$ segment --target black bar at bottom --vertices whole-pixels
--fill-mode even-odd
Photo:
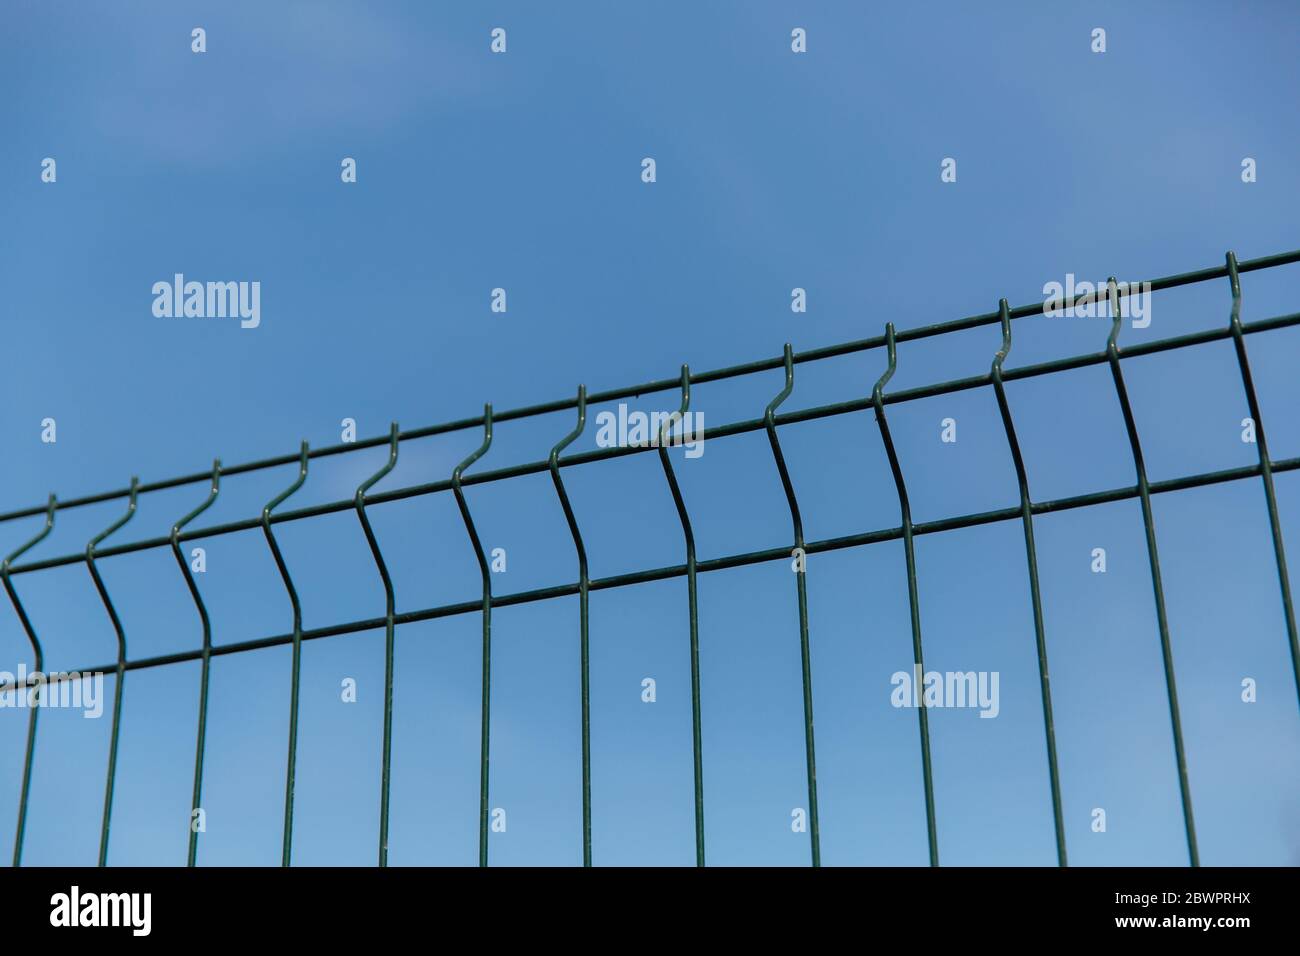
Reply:
[[[841,949],[846,931],[862,946],[882,936],[910,939],[925,953],[937,942],[964,942],[974,952],[1003,941],[1093,938],[1186,941],[1192,938],[1212,940],[1221,951],[1255,938],[1286,939],[1294,929],[1294,868],[979,868],[673,869],[601,868],[604,872],[576,869],[375,869],[313,868],[111,869],[40,867],[6,870],[0,878],[0,917],[8,943],[64,936],[214,943],[285,938],[298,950],[319,941],[332,951],[350,937],[387,950],[423,930],[462,935],[486,924],[492,942],[514,933],[531,934],[532,945],[575,931],[590,940],[610,929],[647,942],[683,930],[725,933],[732,947],[736,936],[797,932],[809,908],[819,913],[811,949]],[[580,892],[585,912],[576,924],[568,902]]]

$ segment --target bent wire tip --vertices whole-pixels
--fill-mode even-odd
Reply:
[[[355,503],[357,508],[363,508],[365,495],[371,487],[392,471],[397,463],[400,437],[400,431],[398,423],[394,421],[390,425],[390,452],[388,460],[374,475],[362,482],[355,494]]]
[[[210,493],[207,499],[198,506],[175,523],[171,530],[171,541],[174,546],[178,544],[178,540],[181,530],[210,506],[215,500],[219,492],[221,461],[218,457],[213,463]]]
[[[551,470],[555,471],[558,467],[558,455],[575,440],[579,437],[585,428],[586,416],[586,390],[585,385],[578,385],[577,398],[578,421],[576,427],[558,443],[552,448],[548,460]]]
[[[1011,348],[1011,329],[1008,300],[1004,298],[999,301],[999,311],[1002,333],[1002,344],[994,359],[992,367],[992,373],[995,377],[1000,379],[1002,372],[1002,365]]]
[[[1122,318],[1119,303],[1117,280],[1112,276],[1107,279],[1107,295],[1113,315],[1112,327],[1108,339],[1107,345],[1108,351],[1118,352],[1117,339],[1122,323]]]
[[[793,390],[793,351],[791,343],[785,343],[783,356],[785,375],[784,387],[776,397],[767,405],[765,413],[765,423],[770,427],[774,426],[774,417],[776,409],[786,400]]]
[[[768,405],[765,412],[765,425],[771,448],[790,511],[794,536],[795,548],[803,548],[804,544],[802,522],[796,496],[779,442],[775,420],[775,411],[791,393],[793,388],[793,350],[791,345],[787,343],[784,349],[785,380],[783,389]],[[801,621],[805,616],[801,610]]]
[[[668,431],[676,422],[684,421],[689,408],[691,396],[690,389],[690,375],[688,363],[681,366],[680,377],[680,386],[682,394],[682,402],[678,412],[668,415],[661,426],[658,438],[661,455],[668,444]]]
[[[1232,307],[1230,324],[1236,326],[1240,324],[1241,290],[1236,256],[1233,251],[1228,251],[1225,258],[1229,276],[1232,298]]]
[[[398,457],[398,451],[400,434],[400,430],[398,422],[394,421],[390,425],[390,450],[389,465],[395,465]]]
[[[873,388],[872,394],[873,402],[879,407],[882,402],[884,387],[892,377],[896,369],[897,362],[896,353],[896,335],[894,326],[892,322],[887,322],[885,335],[887,348],[888,366]]]
[[[309,454],[309,443],[304,439],[300,445],[299,472],[295,482],[269,502],[262,510],[262,524],[269,533],[271,511],[300,488],[304,482],[308,472]]]
[[[7,578],[12,562],[25,553],[45,538],[51,531],[54,523],[57,506],[56,494],[50,493],[46,511],[46,519],[43,529],[32,538],[6,557],[0,563],[0,574]]]
[[[86,558],[93,562],[94,554],[97,546],[127,523],[135,513],[137,505],[139,480],[137,476],[132,476],[130,483],[128,507],[125,513],[106,529],[91,539],[86,548]]]
[[[1234,297],[1240,297],[1241,291],[1238,270],[1238,263],[1234,252],[1230,250],[1226,253],[1225,259]]]
[[[453,484],[458,490],[463,472],[487,452],[492,444],[493,436],[493,412],[491,403],[486,403],[484,409],[484,441],[482,445],[463,461],[459,463],[453,471],[452,478]]]

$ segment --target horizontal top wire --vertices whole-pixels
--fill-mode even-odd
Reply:
[[[895,341],[908,342],[1001,322],[999,310],[968,317],[896,332]],[[1228,277],[1228,268],[1223,265],[1127,285],[1116,292],[1121,299],[1145,285],[1153,292]],[[784,367],[783,355],[719,369],[689,374],[689,384],[701,384]],[[793,354],[795,364],[827,359],[885,346],[885,335],[877,336]],[[681,377],[673,377],[587,395],[589,405],[681,388]],[[576,408],[577,399],[573,397],[493,413],[496,422],[522,419]],[[484,426],[483,415],[403,431],[397,440],[410,440]],[[208,470],[137,485],[135,493],[144,494],[212,480],[212,471]],[[385,445],[391,440],[387,435],[310,449],[308,458],[318,458]],[[292,453],[221,468],[222,476],[237,475],[298,462],[299,454]],[[1300,262],[1300,249],[1237,263],[1239,274]],[[54,510],[69,509],[129,497],[133,489],[120,489],[54,502]],[[0,523],[50,513],[49,503],[0,514]],[[1101,290],[1059,303],[1065,307],[1109,300],[1109,287],[1103,295]],[[1009,313],[1011,320],[1042,313],[1043,302],[1013,307]],[[761,421],[718,428],[716,435],[720,436],[763,426]],[[303,509],[303,513],[289,512],[284,517],[305,517],[317,509]],[[979,376],[961,388],[983,384],[988,376]],[[781,417],[799,421],[800,413]],[[203,531],[197,531],[185,537],[202,537]],[[640,449],[610,449],[610,451],[636,451]],[[376,495],[372,500],[381,501],[386,496]],[[47,566],[45,561],[27,568]],[[583,456],[575,456],[572,463],[582,460]],[[422,486],[421,492],[435,489]],[[1089,364],[1086,356],[1079,364]]]

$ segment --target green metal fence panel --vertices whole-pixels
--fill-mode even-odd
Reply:
[[[1010,308],[1004,298],[997,311],[898,332],[890,322],[881,336],[800,352],[787,345],[782,356],[700,373],[682,367],[680,376],[591,394],[580,386],[575,397],[495,413],[488,404],[482,416],[408,430],[393,424],[387,436],[312,449],[304,441],[298,453],[210,470],[70,499],[0,514],[0,523],[44,515],[44,528],[0,562],[0,578],[41,672],[43,648],[11,577],[84,562],[117,637],[116,660],[75,672],[112,672],[116,677],[98,861],[107,861],[125,676],[132,671],[191,661],[202,662],[191,812],[200,810],[211,658],[288,644],[293,649],[281,862],[292,863],[293,808],[302,642],[382,628],[386,636],[378,863],[388,865],[395,629],[398,625],[478,612],[482,623],[482,678],[478,853],[480,866],[489,864],[491,618],[493,609],[578,595],[582,754],[581,771],[583,863],[592,865],[589,614],[590,592],[685,576],[688,594],[696,864],[706,864],[697,575],[796,557],[811,864],[821,865],[805,556],[900,539],[904,545],[914,664],[924,669],[915,537],[1004,521],[1022,522],[1042,701],[1049,786],[1058,864],[1068,864],[1034,526],[1038,515],[1133,499],[1140,501],[1155,603],[1189,863],[1199,860],[1152,503],[1154,495],[1255,478],[1263,484],[1298,704],[1300,700],[1300,650],[1273,475],[1300,469],[1300,458],[1271,459],[1246,351],[1246,336],[1300,325],[1300,312],[1242,323],[1240,274],[1300,262],[1299,250],[1242,262],[1229,252],[1224,265],[1144,282],[1151,292],[1228,278],[1232,307],[1227,325],[1120,348],[1121,300],[1134,291],[1110,280],[1104,295],[1114,318],[1105,350],[1009,369],[1002,367],[1011,349],[1013,320],[1044,314],[1043,302]],[[692,524],[670,456],[671,427],[689,412],[692,386],[773,370],[784,370],[784,386],[759,418],[704,429],[697,440],[765,431],[788,504],[794,552],[781,546],[698,561]],[[1258,464],[1150,482],[1122,369],[1125,359],[1232,339],[1256,436]],[[988,386],[994,392],[1016,475],[1019,503],[1012,507],[916,523],[912,519],[906,483],[888,423],[886,406]],[[1051,500],[1034,502],[1004,383],[1102,364],[1111,372],[1132,455],[1136,484]],[[899,525],[827,539],[805,541],[798,501],[779,439],[780,426],[871,410],[874,415],[898,493]],[[649,451],[656,447],[682,529],[685,563],[590,579],[583,538],[563,480],[563,468]],[[579,580],[572,583],[494,597],[488,561],[463,488],[546,472],[551,476],[578,558]],[[449,491],[453,494],[482,576],[481,598],[399,613],[388,567],[366,512],[366,506]],[[272,527],[355,509],[385,591],[385,616],[304,629],[297,591]],[[261,527],[293,609],[291,632],[214,646],[208,612],[179,544]],[[169,546],[180,566],[203,628],[200,649],[130,659],[123,625],[96,566],[96,559]],[[988,373],[891,392],[885,390],[897,367],[896,345],[993,324],[1001,326],[1002,344]],[[585,429],[587,405],[680,389],[680,410],[663,425],[657,444],[625,445],[563,455]],[[867,396],[781,414],[778,410],[793,389],[795,366],[883,347],[888,366]],[[483,442],[444,480],[371,493],[371,489],[394,468],[402,441],[482,428]],[[544,460],[466,474],[492,448],[492,424],[576,409],[577,423]],[[277,511],[303,485],[311,460],[388,445],[389,461],[359,487],[352,499]],[[222,478],[295,463],[300,467],[295,481],[263,508],[260,517],[186,530],[217,498]],[[173,525],[169,536],[102,546],[133,517],[139,495],[209,482],[209,497]],[[127,512],[89,542],[84,552],[20,563],[19,559],[50,533],[59,511],[124,499]],[[922,700],[917,710],[930,864],[939,865],[939,853],[927,708]],[[29,711],[12,863],[21,865],[40,707]],[[198,831],[191,826],[187,860],[195,865]],[[0,694],[20,689],[13,682],[0,686]],[[1082,295],[1062,306],[1084,303]]]

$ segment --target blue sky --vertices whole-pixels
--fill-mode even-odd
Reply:
[[[281,2],[87,4],[18,2],[0,13],[0,261],[4,261],[4,511],[203,469],[337,442],[346,416],[367,436],[571,395],[675,375],[878,334],[1037,300],[1048,281],[1149,278],[1297,248],[1296,8],[1286,3],[910,4],[883,9],[848,3],[472,4]],[[1158,497],[1154,504],[1203,863],[1300,863],[1300,724],[1261,483],[1248,481]],[[1068,848],[1074,865],[1186,862],[1148,562],[1135,500],[1036,518]],[[1000,672],[1001,714],[931,713],[939,854],[943,863],[1053,864],[1055,856],[1022,530],[1010,521],[916,541],[927,668]],[[927,857],[915,712],[889,706],[890,674],[912,664],[901,542],[811,556],[808,574],[823,862],[925,864]],[[806,806],[798,621],[788,561],[699,576],[706,819],[710,863],[806,865],[809,838],[790,831],[790,809]],[[597,864],[693,863],[687,588],[681,578],[591,595],[593,852]],[[577,598],[494,613],[492,798],[509,823],[490,843],[493,864],[581,863]],[[397,630],[391,863],[476,863],[479,617],[464,615]],[[384,634],[367,632],[304,645],[294,862],[372,865],[377,828]],[[279,863],[289,677],[287,647],[221,657],[213,663],[200,864]],[[197,713],[198,664],[128,674],[109,863],[183,864]],[[1254,463],[1238,424],[1248,411],[1230,341],[1125,362],[1151,480]],[[986,388],[889,407],[917,522],[1017,504],[1016,480],[993,393]],[[1134,470],[1108,369],[1098,366],[1007,385],[1035,501],[1133,484]],[[809,540],[898,525],[898,503],[875,423],[865,411],[781,429]],[[683,562],[682,537],[656,454],[565,469],[595,577]],[[697,461],[673,453],[702,558],[790,544],[789,512],[764,434],[712,440]],[[48,710],[42,717],[23,862],[92,864],[97,851],[109,722]],[[449,493],[371,508],[402,611],[478,597],[478,570]],[[576,557],[548,475],[467,489],[485,545],[508,550],[498,594],[575,581]],[[311,627],[382,615],[383,589],[353,513],[276,526]],[[290,608],[260,531],[209,538],[203,588],[218,644],[289,631]],[[99,561],[136,658],[196,647],[199,624],[171,553],[158,549]],[[116,641],[83,564],[14,577],[54,670],[110,663]],[[1273,458],[1300,456],[1300,329],[1247,339]],[[174,275],[261,282],[262,325],[153,316],[151,286]],[[901,346],[891,391],[987,371],[1001,337],[993,326]],[[1227,280],[1156,294],[1149,329],[1124,328],[1121,346],[1228,324]],[[865,396],[885,366],[879,350],[798,367],[788,410]],[[1007,368],[1104,347],[1103,319],[1019,319]],[[471,431],[406,443],[382,489],[442,479],[481,439]],[[693,390],[707,426],[758,416],[783,382],[773,371]],[[481,469],[540,459],[573,426],[571,412],[501,425]],[[347,499],[386,458],[375,449],[315,461],[295,505]],[[295,476],[290,466],[228,480],[201,525],[251,517]],[[31,559],[78,552],[123,509],[121,500],[65,511]],[[1299,265],[1243,276],[1244,321],[1295,311]],[[201,484],[146,496],[117,541],[161,535],[207,493]],[[15,815],[27,712],[0,711],[0,822]],[[1284,532],[1300,564],[1300,472],[1276,478]],[[30,656],[8,602],[0,610],[0,670]],[[40,527],[35,518],[0,524],[6,554]],[[342,677],[358,680],[358,703],[339,701]],[[1092,548],[1107,548],[1107,574],[1089,571]],[[358,182],[340,182],[341,158],[357,159]],[[808,53],[790,52],[792,28],[807,29]],[[488,51],[496,26],[508,30],[508,53]],[[958,160],[957,183],[939,182],[944,157]],[[790,311],[791,288],[807,289],[807,313]],[[207,53],[190,52],[193,27],[207,29]],[[958,442],[938,440],[945,417],[958,420]],[[1257,703],[1239,700],[1243,677],[1258,681]],[[494,287],[507,289],[508,312],[489,310]],[[1090,52],[1092,28],[1107,30],[1107,52]],[[1107,833],[1091,832],[1092,808],[1106,808]],[[57,159],[57,183],[40,181],[43,158]],[[657,679],[658,701],[641,702],[643,677]],[[1258,182],[1241,182],[1242,158],[1256,159]],[[57,443],[40,441],[45,417],[57,420]],[[645,156],[656,158],[657,182],[640,181]],[[677,407],[665,392],[638,407]]]

